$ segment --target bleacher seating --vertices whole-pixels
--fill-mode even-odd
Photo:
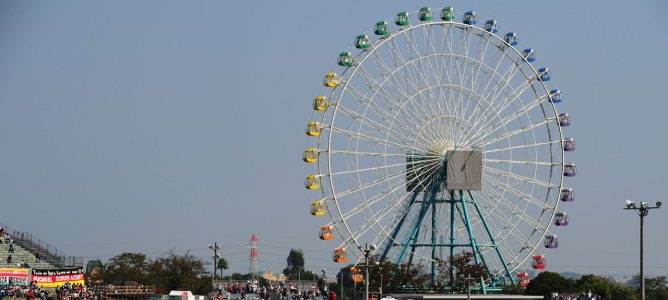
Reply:
[[[13,268],[20,267],[21,262],[25,261],[30,268],[54,268],[53,265],[44,260],[38,260],[34,254],[15,243],[13,245],[14,249],[14,253],[10,253],[9,252],[9,245],[3,238],[2,244],[0,244],[0,267],[5,268]],[[12,258],[12,262],[7,264],[6,258],[11,254]]]
[[[29,233],[16,230],[0,222],[0,228],[3,228],[5,234],[9,235],[13,243],[14,253],[11,253],[12,259],[11,263],[6,262],[9,254],[9,243],[6,242],[5,237],[2,237],[2,244],[0,244],[0,267],[21,267],[21,263],[24,262],[31,268],[56,268],[70,266],[83,266],[83,257],[69,256],[65,255],[59,250]],[[37,260],[37,254],[41,256]]]

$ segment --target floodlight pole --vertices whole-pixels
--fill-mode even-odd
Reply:
[[[640,217],[640,280],[641,300],[645,300],[645,291],[644,268],[644,217],[647,216],[650,209],[657,209],[661,207],[661,202],[657,202],[656,206],[652,207],[647,204],[647,202],[641,202],[640,207],[636,206],[635,202],[628,200],[626,202],[626,210],[635,210]]]

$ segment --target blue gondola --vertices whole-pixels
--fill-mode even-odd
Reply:
[[[543,81],[548,81],[551,79],[551,75],[548,67],[543,67],[538,70],[538,80]]]
[[[519,41],[519,40],[516,33],[512,32],[508,32],[504,37],[504,41],[508,44],[512,46],[514,46],[518,45]]]
[[[491,33],[495,33],[498,32],[498,25],[497,21],[492,19],[493,20],[487,20],[484,25],[484,30]]]
[[[555,103],[559,103],[562,101],[562,97],[561,92],[559,89],[555,89],[550,91],[550,102]]]
[[[522,50],[522,56],[529,62],[534,62],[536,59],[536,55],[534,50],[530,48],[529,48]]]
[[[463,17],[463,23],[468,25],[472,25],[477,23],[477,15],[475,11],[469,11],[465,13]]]

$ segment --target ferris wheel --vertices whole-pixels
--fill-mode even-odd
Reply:
[[[571,116],[556,109],[562,100],[561,91],[547,87],[552,75],[547,67],[537,66],[537,52],[531,48],[519,48],[519,35],[514,32],[500,33],[497,20],[487,20],[479,26],[477,12],[457,13],[451,6],[438,10],[434,17],[431,8],[425,7],[414,13],[399,12],[391,22],[379,20],[370,32],[356,36],[352,47],[337,56],[338,68],[324,76],[325,92],[313,100],[314,117],[305,127],[310,142],[302,157],[313,169],[304,182],[306,188],[313,191],[312,216],[330,216],[320,229],[319,236],[321,240],[341,240],[334,248],[333,261],[340,262],[364,258],[361,244],[377,244],[374,254],[398,264],[421,265],[431,269],[432,284],[443,283],[438,277],[437,265],[462,252],[472,253],[476,263],[483,264],[489,276],[485,285],[492,286],[498,282],[526,284],[526,268],[542,269],[546,267],[545,251],[559,246],[558,230],[569,222],[567,213],[559,203],[574,201],[574,192],[563,180],[576,175],[576,165],[566,159],[566,152],[575,150],[575,139],[564,137],[564,127],[571,125]]]

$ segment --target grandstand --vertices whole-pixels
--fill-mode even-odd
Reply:
[[[9,253],[9,244],[5,237],[1,237],[2,244],[0,244],[0,267],[18,267],[41,268],[54,268],[70,266],[83,266],[83,257],[68,256],[59,250],[29,233],[16,230],[11,227],[4,224],[0,223],[0,227],[4,229],[6,235],[11,239],[15,253]],[[12,259],[10,264],[7,261],[7,257],[11,254]]]

